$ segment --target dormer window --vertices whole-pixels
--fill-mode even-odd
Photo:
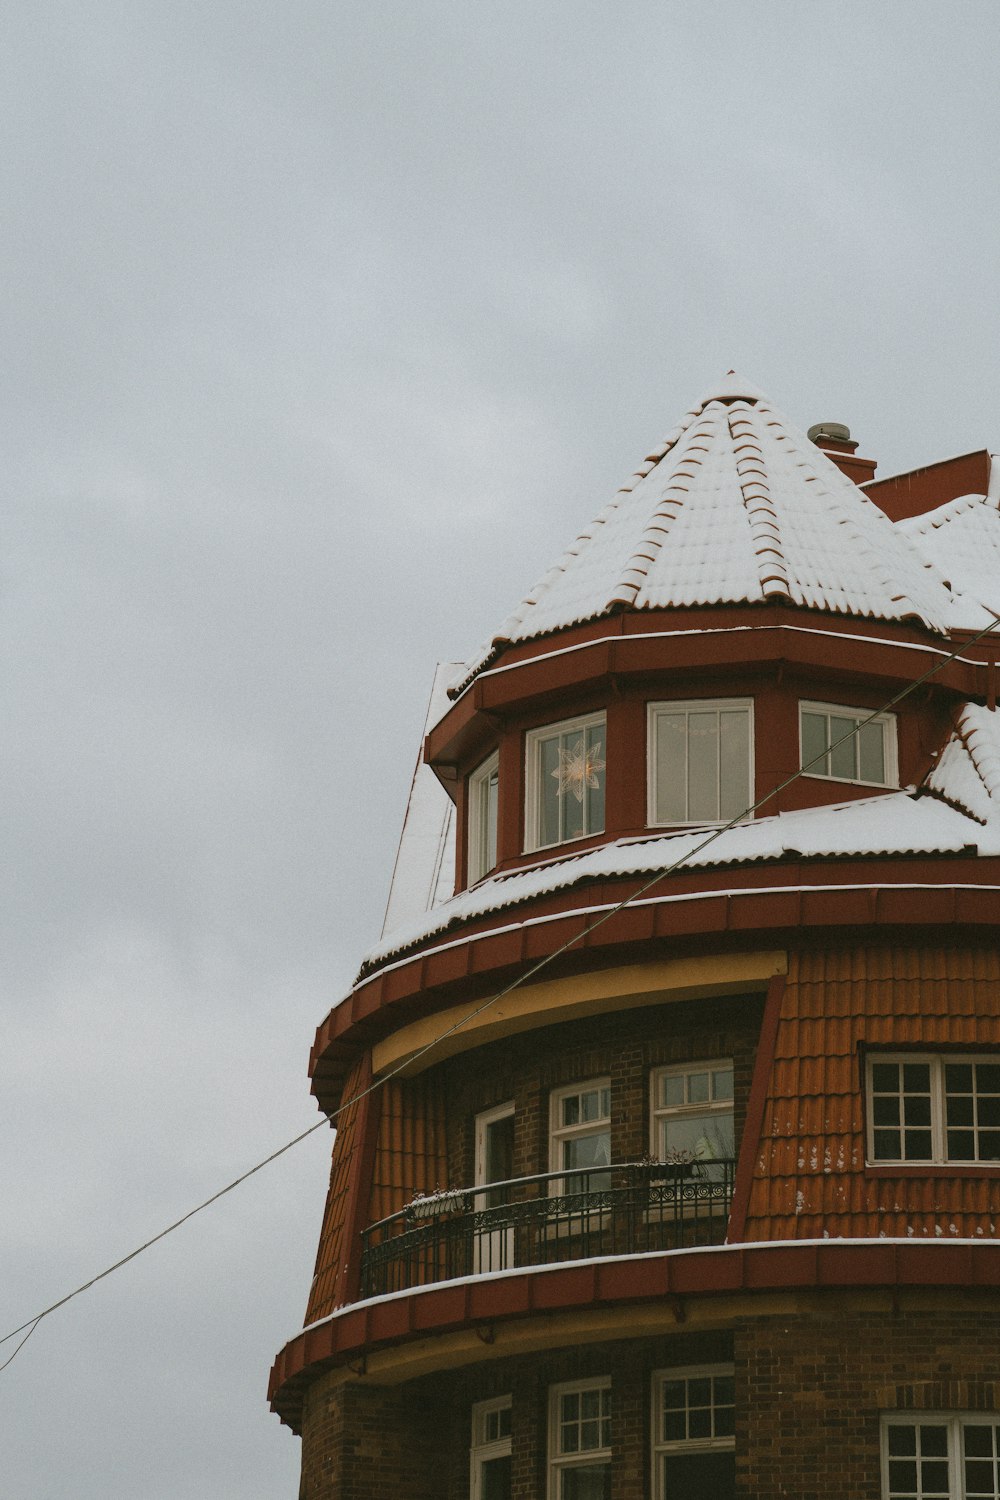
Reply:
[[[649,824],[724,823],[738,816],[751,805],[753,780],[753,700],[739,700],[699,700],[651,704],[649,708]]]
[[[532,851],[603,832],[605,824],[606,722],[604,714],[596,714],[531,731],[526,738],[526,851]]]
[[[893,715],[879,715],[870,719],[870,710],[803,701],[800,705],[800,763],[805,775],[874,786],[898,786],[896,747],[896,721]]]
[[[481,879],[495,867],[497,862],[497,834],[499,754],[495,751],[468,779],[468,885]]]

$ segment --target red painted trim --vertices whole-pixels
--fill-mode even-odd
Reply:
[[[732,1244],[744,1239],[755,1162],[759,1148],[769,1084],[772,1072],[786,980],[784,976],[774,976],[769,982],[765,1007],[755,1059],[754,1070],[734,1184],[734,1190],[730,1213],[728,1239]]]
[[[669,1298],[810,1289],[925,1287],[981,1289],[995,1295],[1000,1281],[1000,1242],[957,1244],[884,1240],[831,1242],[749,1244],[567,1265],[436,1285],[351,1307],[298,1334],[280,1352],[271,1371],[269,1401],[282,1420],[297,1430],[306,1386],[327,1369],[353,1361],[372,1349],[504,1320],[599,1307],[657,1302]]]
[[[835,942],[838,929],[853,942],[863,941],[866,928],[939,929],[954,939],[956,927],[996,929],[1000,924],[1000,900],[996,890],[974,888],[1000,884],[1000,858],[935,858],[848,860],[681,872],[659,885],[643,903],[623,910],[567,956],[570,964],[589,954],[628,963],[663,956],[662,942],[669,943],[670,956],[712,949]],[[533,961],[553,951],[583,923],[588,908],[615,903],[639,887],[640,877],[576,887],[481,918],[457,934],[438,933],[421,952],[393,961],[371,975],[320,1023],[311,1055],[313,1089],[323,1108],[335,1108],[343,1080],[344,1058],[417,1017],[484,995],[524,961],[525,951]],[[548,978],[567,970],[553,967]]]
[[[984,1163],[967,1165],[886,1163],[865,1165],[864,1173],[866,1177],[904,1181],[916,1179],[943,1179],[952,1180],[958,1178],[981,1179],[985,1178],[994,1180],[1000,1177],[1000,1163]]]

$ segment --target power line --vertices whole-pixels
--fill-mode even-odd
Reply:
[[[13,1361],[42,1320],[117,1271],[235,1189],[311,1135],[366,1098],[529,980],[672,874],[731,829],[774,799],[777,795],[841,745],[857,737],[865,726],[888,712],[965,651],[993,632],[1000,623],[1000,614],[988,609],[993,618],[990,624],[955,649],[837,739],[722,826],[717,827],[665,869],[656,872],[635,891],[582,927],[580,931],[538,960],[494,994],[484,1000],[384,1074],[307,1129],[303,1131],[135,1249],[33,1317],[0,1338],[0,1346],[24,1332],[24,1337],[0,1369],[1,1374]]]

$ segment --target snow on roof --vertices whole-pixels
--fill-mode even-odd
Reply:
[[[436,670],[394,868],[382,931],[382,939],[399,927],[417,920],[426,912],[445,901],[453,890],[455,870],[455,832],[454,806],[432,770],[423,762],[423,740],[448,708],[447,685],[460,664],[441,663]]]
[[[991,612],[1000,612],[1000,460],[991,455],[989,494],[956,497],[931,512],[896,522],[896,528],[946,583],[953,596],[946,617],[950,629],[977,631],[989,623]]]
[[[936,766],[925,782],[926,790],[986,825],[1000,806],[1000,713],[975,704],[966,704],[958,717],[955,729],[945,746]]]
[[[828,457],[748,383],[731,371],[670,433],[504,623],[491,642],[461,672],[449,690],[456,696],[506,643],[527,640],[623,608],[633,609],[755,602],[776,598],[828,612],[885,620],[916,619],[944,635],[951,598],[943,580],[909,538]]]
[[[901,791],[831,806],[799,810],[756,819],[723,832],[704,850],[693,852],[711,830],[705,829],[622,840],[487,879],[392,930],[364,959],[361,974],[457,923],[479,918],[586,881],[651,874],[684,860],[687,870],[781,860],[892,855],[975,853],[1000,857],[1000,715],[967,704],[958,730],[930,781],[918,791]],[[976,781],[983,792],[972,795]]]

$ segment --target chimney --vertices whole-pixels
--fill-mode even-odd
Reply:
[[[857,442],[852,440],[849,428],[844,424],[832,422],[822,422],[809,427],[807,436],[854,483],[861,485],[873,479],[877,461],[856,456]]]

